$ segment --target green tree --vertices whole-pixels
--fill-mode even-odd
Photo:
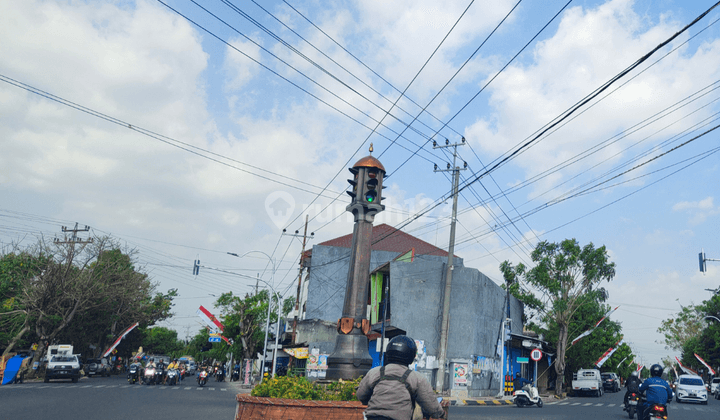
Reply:
[[[148,354],[159,354],[173,356],[179,356],[184,348],[184,343],[178,339],[176,331],[165,327],[153,327],[145,330],[143,336],[143,350]]]
[[[31,329],[31,319],[28,315],[27,309],[22,298],[23,286],[39,276],[44,268],[49,262],[51,258],[45,254],[35,255],[29,252],[20,251],[6,254],[0,258],[0,348],[4,349],[3,355],[10,353],[17,344],[23,347],[29,347],[29,341],[22,339]]]
[[[667,319],[663,321],[657,331],[663,335],[665,344],[667,350],[682,351],[688,340],[699,335],[704,326],[702,309],[694,305],[690,305],[681,307],[681,311],[672,318]]]
[[[569,328],[575,317],[578,310],[584,305],[604,301],[607,297],[606,291],[598,286],[603,281],[611,281],[615,274],[615,264],[610,262],[605,246],[597,248],[591,243],[583,247],[574,239],[567,239],[559,243],[539,242],[531,254],[531,259],[537,265],[529,270],[521,263],[513,267],[507,260],[500,265],[506,284],[512,294],[522,302],[540,315],[540,321],[550,329],[555,325],[557,329],[555,370],[557,374],[556,393],[561,394],[566,365],[566,356]]]

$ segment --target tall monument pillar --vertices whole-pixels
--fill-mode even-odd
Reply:
[[[354,379],[366,373],[372,366],[372,359],[369,353],[367,334],[370,329],[370,323],[367,317],[367,310],[372,232],[375,215],[383,210],[381,193],[385,169],[377,159],[370,155],[361,159],[349,170],[353,175],[353,179],[348,180],[352,189],[346,192],[352,197],[352,203],[345,209],[354,215],[354,226],[349,268],[342,316],[338,321],[338,334],[334,351],[328,358],[328,367],[325,379]],[[369,151],[372,153],[372,143]]]

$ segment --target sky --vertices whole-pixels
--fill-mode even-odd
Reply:
[[[351,215],[345,211],[348,168],[372,151],[386,168],[385,211],[375,218],[447,250],[452,200],[449,172],[434,172],[453,162],[453,148],[435,149],[432,142],[456,144],[461,180],[455,254],[499,284],[502,261],[532,265],[529,253],[539,241],[558,242],[568,238],[605,247],[616,266],[616,277],[604,286],[630,346],[648,364],[675,353],[665,349],[656,328],[684,306],[701,303],[720,285],[720,262],[708,261],[706,274],[699,271],[698,252],[720,260],[720,165],[718,119],[720,92],[720,10],[713,10],[670,41],[665,42],[713,6],[714,1],[686,0],[529,0],[447,1],[441,9],[436,1],[149,1],[0,1],[0,247],[32,244],[38,237],[63,238],[62,227],[91,227],[78,235],[111,235],[136,252],[138,263],[163,290],[178,288],[174,317],[160,324],[177,330],[181,339],[193,335],[202,326],[195,312],[201,304],[212,310],[215,298],[228,290],[241,296],[254,290],[256,276],[288,297],[295,293],[302,229],[307,214],[310,246],[353,232]],[[199,276],[191,273],[195,259],[201,263]]]

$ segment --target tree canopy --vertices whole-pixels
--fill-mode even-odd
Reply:
[[[507,260],[500,265],[507,287],[511,293],[539,316],[539,321],[549,331],[556,331],[555,341],[557,354],[554,364],[557,376],[556,393],[561,393],[566,367],[566,353],[571,323],[579,319],[578,311],[586,305],[594,305],[607,299],[607,292],[598,285],[603,281],[611,281],[615,274],[615,264],[610,262],[605,246],[597,248],[591,243],[583,247],[574,239],[567,239],[559,243],[539,242],[531,254],[531,258],[535,266],[529,269],[522,263],[513,266]]]
[[[5,355],[18,345],[25,348],[34,342],[38,344],[35,362],[43,355],[46,345],[58,342],[73,344],[76,350],[89,356],[96,356],[110,344],[120,332],[136,322],[141,323],[144,327],[171,316],[172,299],[176,294],[174,289],[165,294],[156,292],[157,285],[151,282],[147,274],[135,268],[132,251],[123,252],[115,241],[108,237],[95,237],[92,243],[74,244],[53,243],[48,244],[43,241],[25,249],[17,249],[0,257],[0,297],[2,304],[0,311],[0,348],[4,348]]]

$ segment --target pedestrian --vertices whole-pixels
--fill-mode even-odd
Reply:
[[[417,346],[412,338],[402,335],[394,337],[390,342],[385,355],[386,366],[372,368],[362,380],[357,390],[356,395],[359,400],[368,407],[365,411],[365,417],[369,420],[413,420],[417,404],[425,418],[446,418],[445,407],[449,406],[450,401],[439,403],[431,386],[426,378],[408,368],[415,358],[417,353]]]

